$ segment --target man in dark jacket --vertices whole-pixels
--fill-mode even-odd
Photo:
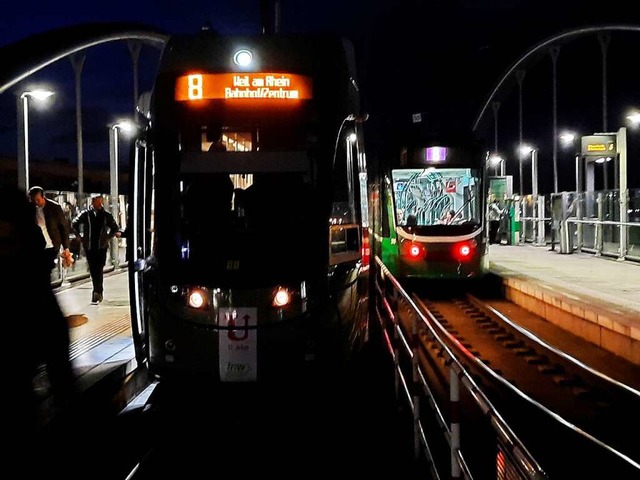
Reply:
[[[20,305],[22,317],[13,318],[9,315],[2,329],[9,339],[28,340],[26,347],[5,372],[3,381],[11,393],[6,398],[16,435],[9,434],[12,439],[12,447],[23,446],[17,453],[24,453],[24,446],[20,441],[35,433],[39,422],[37,414],[38,399],[33,389],[33,379],[37,372],[37,366],[44,363],[53,396],[54,404],[60,407],[68,406],[75,395],[75,379],[70,358],[70,341],[68,325],[51,286],[50,258],[45,256],[45,240],[40,227],[33,221],[33,204],[27,200],[27,193],[22,189],[0,186],[0,260],[6,272],[27,272],[19,276],[5,274],[0,277],[0,303]]]
[[[59,254],[66,258],[71,256],[69,249],[70,243],[69,235],[70,231],[69,223],[60,203],[46,197],[43,188],[39,186],[35,186],[29,189],[28,195],[34,210],[34,216],[36,223],[41,229],[46,242],[45,251],[46,256],[50,269],[54,269]],[[63,247],[63,252],[59,252],[61,247]]]
[[[93,287],[91,304],[99,304],[103,299],[103,277],[110,240],[115,237],[119,238],[121,234],[119,227],[113,216],[103,206],[103,198],[101,194],[92,195],[91,206],[73,219],[72,228],[81,239],[86,256]]]

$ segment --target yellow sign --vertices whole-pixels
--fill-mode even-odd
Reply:
[[[598,134],[594,135],[581,137],[581,154],[587,156],[596,156],[604,154],[611,156],[616,154],[617,148],[616,144],[617,140],[616,135],[610,134]]]
[[[304,100],[312,98],[312,79],[303,75],[284,73],[225,73],[217,74],[195,73],[181,76],[176,80],[175,89],[175,101],[188,101],[212,99],[221,99],[278,100],[282,101],[293,100]]]
[[[590,152],[604,152],[608,149],[607,148],[605,144],[591,144],[587,145],[587,151]]]

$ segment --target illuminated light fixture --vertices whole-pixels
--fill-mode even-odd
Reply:
[[[189,293],[188,300],[188,305],[193,308],[198,309],[202,308],[206,304],[205,297],[205,293],[200,290],[194,290]]]
[[[601,157],[597,159],[596,158],[595,163],[596,163],[600,164],[611,161],[612,158],[610,157]]]
[[[410,247],[409,252],[410,256],[414,257],[414,258],[419,256],[421,252],[420,246],[415,244],[412,244]]]
[[[291,299],[291,295],[287,290],[283,288],[279,288],[275,295],[274,294],[273,306],[278,307],[283,307],[290,303]]]
[[[253,57],[252,52],[246,49],[242,49],[237,51],[234,55],[233,59],[235,64],[242,67],[247,67],[252,63]]]
[[[636,124],[640,123],[640,113],[636,112],[635,112],[625,117],[629,120],[635,124]]]
[[[433,146],[435,147],[426,147],[426,160],[429,162],[441,162],[446,160],[447,154],[447,148],[445,147]]]
[[[353,143],[355,143],[357,139],[357,137],[355,133],[351,133],[348,137],[348,140]]]
[[[489,159],[490,163],[495,166],[496,165],[497,165],[504,161],[504,160],[501,156],[497,155],[492,155]]]
[[[470,242],[465,242],[456,244],[453,248],[454,255],[457,260],[461,262],[465,261],[469,261],[472,257],[473,251],[477,244],[474,240]]]
[[[563,132],[559,137],[563,144],[565,145],[569,145],[575,140],[576,136],[574,133],[570,132]]]

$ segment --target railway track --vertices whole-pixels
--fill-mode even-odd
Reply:
[[[635,437],[640,425],[640,390],[640,369],[559,329],[552,331],[538,318],[521,308],[502,300],[493,302],[465,294],[460,296],[430,299],[413,295],[415,302],[448,346],[474,378],[479,386],[540,463],[548,470],[549,478],[577,478],[580,471],[589,479],[598,471],[604,476],[596,478],[629,478],[640,475],[640,451]],[[448,363],[442,352],[442,344],[425,328],[420,331],[424,346],[420,358],[425,371],[430,372],[433,389],[446,401],[446,371]],[[543,339],[521,324],[532,328],[537,321],[537,326],[546,330]],[[470,425],[476,425],[479,420],[469,417],[465,421]],[[605,366],[602,371],[592,365]],[[409,328],[405,317],[405,328]],[[560,345],[554,345],[554,338]]]

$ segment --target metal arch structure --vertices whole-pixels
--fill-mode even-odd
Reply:
[[[104,43],[123,40],[137,40],[156,47],[162,49],[170,36],[158,29],[145,25],[129,23],[101,23],[99,24],[84,24],[57,29],[32,36],[25,39],[0,48],[0,64],[4,66],[0,73],[0,94],[36,72],[59,60],[82,50]]]
[[[507,70],[500,79],[484,104],[472,127],[473,131],[477,131],[480,126],[484,121],[484,117],[494,101],[499,101],[506,96],[510,92],[510,88],[517,84],[516,73],[519,70],[532,65],[536,63],[542,56],[547,54],[550,47],[565,44],[580,37],[595,33],[611,31],[634,32],[640,32],[640,26],[628,25],[604,25],[587,27],[571,30],[555,35],[543,41],[532,48],[528,51],[513,64]]]

